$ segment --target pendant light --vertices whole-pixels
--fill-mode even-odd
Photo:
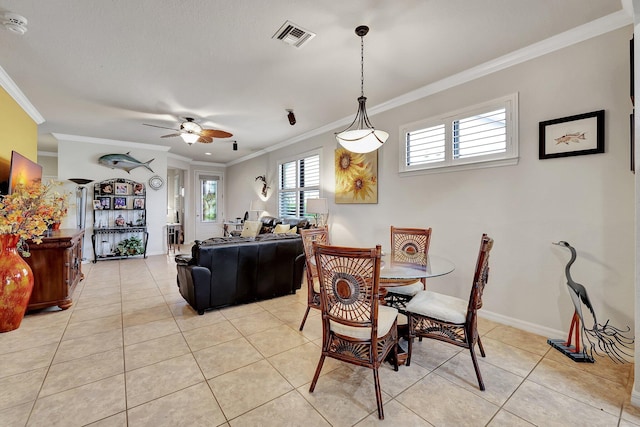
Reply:
[[[364,86],[364,46],[363,39],[370,29],[366,26],[359,26],[355,29],[355,33],[361,38],[361,95],[358,99],[358,110],[356,116],[351,124],[346,129],[336,134],[336,138],[339,144],[349,151],[356,153],[368,153],[379,149],[389,136],[387,132],[374,128],[369,119],[366,112],[366,99],[363,88]]]

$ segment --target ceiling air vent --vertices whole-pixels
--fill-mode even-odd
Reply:
[[[309,31],[287,20],[276,33],[272,37],[297,48],[300,48],[315,36],[316,34]]]

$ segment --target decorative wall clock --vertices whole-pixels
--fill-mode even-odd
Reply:
[[[150,178],[148,182],[150,187],[155,190],[159,190],[164,184],[164,180],[159,176],[155,175]]]

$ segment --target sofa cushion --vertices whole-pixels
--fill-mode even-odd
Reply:
[[[289,224],[277,224],[272,232],[277,234],[280,233],[288,233],[291,227]]]
[[[260,221],[245,221],[244,224],[242,232],[240,236],[241,237],[255,237],[259,234],[262,227],[262,222]]]
[[[292,229],[291,227],[287,233],[288,234],[297,234],[297,226],[293,226]]]

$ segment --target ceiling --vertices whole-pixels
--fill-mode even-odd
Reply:
[[[360,89],[360,40],[353,31],[361,23],[372,28],[364,40],[364,87],[368,110],[409,92],[622,9],[621,2],[610,0],[361,0],[338,1],[320,0],[109,0],[0,0],[0,14],[11,11],[28,19],[27,32],[21,36],[0,27],[0,65],[46,121],[39,126],[39,151],[56,152],[57,146],[53,133],[101,138],[171,147],[169,152],[191,160],[229,164],[280,144],[295,141],[331,124],[339,131],[355,117]],[[217,139],[211,144],[186,145],[181,138],[159,138],[173,132],[143,125],[143,123],[176,128],[184,116],[197,118],[202,126],[231,132],[240,149],[234,152],[228,140]],[[288,20],[317,35],[299,49],[271,37]],[[286,109],[294,109],[297,122],[294,127],[288,123]]]

